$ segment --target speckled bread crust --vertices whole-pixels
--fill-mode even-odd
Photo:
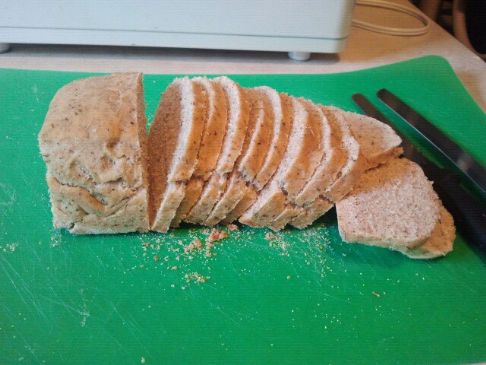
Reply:
[[[196,167],[198,154],[207,116],[207,94],[202,86],[192,82],[187,78],[181,78],[172,82],[163,94],[150,129],[149,143],[150,187],[150,193],[149,214],[151,222],[151,229],[160,232],[167,232],[179,206],[185,195],[187,181],[190,179]]]
[[[238,157],[242,149],[246,133],[249,116],[249,105],[245,94],[239,85],[226,77],[220,77],[213,80],[213,82],[218,83],[223,89],[227,100],[228,110],[228,117],[227,126],[220,154],[215,168],[209,179],[204,185],[201,195],[184,220],[187,222],[197,224],[204,224],[211,211],[224,192],[231,172]]]
[[[207,118],[206,125],[203,133],[196,167],[193,175],[187,185],[185,195],[177,210],[176,214],[171,223],[171,227],[178,227],[180,223],[187,215],[198,200],[202,192],[205,183],[210,177],[216,165],[223,143],[226,130],[227,116],[228,110],[227,101],[222,88],[218,83],[213,83],[210,79],[198,77],[191,80],[201,85],[205,90],[208,97]]]
[[[336,204],[339,230],[343,240],[347,242],[359,242],[398,250],[416,248],[429,239],[439,219],[440,202],[432,187],[432,183],[428,180],[419,166],[411,161],[402,158],[393,160],[374,169],[369,170],[361,176],[351,193],[345,198]]]
[[[54,227],[64,228],[75,234],[90,234],[119,233],[148,230],[147,202],[146,139],[142,78],[141,74],[127,73],[77,80],[67,85],[58,91],[51,103],[39,136],[39,144],[42,156],[47,166],[47,181],[49,187]]]
[[[264,162],[257,175],[253,181],[245,187],[243,196],[238,203],[222,222],[226,223],[230,223],[238,219],[253,203],[256,199],[259,191],[264,187],[274,174],[278,168],[286,149],[292,124],[292,116],[293,112],[291,99],[288,95],[280,93],[269,87],[264,86],[255,88],[267,97],[270,105],[270,117],[273,121],[273,127],[272,140]]]
[[[217,224],[226,217],[228,213],[232,211],[245,194],[246,186],[251,184],[263,164],[271,143],[273,127],[273,119],[270,115],[270,105],[266,95],[260,92],[256,89],[244,89],[250,106],[249,118],[247,132],[241,153],[237,160],[233,171],[230,175],[229,180],[224,193],[216,204],[204,224],[211,226]]]
[[[310,103],[306,100],[293,98],[293,124],[287,147],[278,169],[268,184],[262,190],[254,203],[240,218],[241,223],[257,227],[268,226],[284,211],[288,195],[295,195],[313,172],[321,159],[323,152],[320,142],[322,137],[320,121],[314,112]]]

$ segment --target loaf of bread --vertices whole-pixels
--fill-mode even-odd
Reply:
[[[54,227],[68,229],[71,233],[88,234],[118,233],[136,231],[147,231],[149,227],[148,210],[148,188],[146,124],[141,74],[128,73],[88,78],[72,82],[59,90],[54,97],[51,103],[39,136],[39,144],[42,156],[47,166],[47,181],[49,188]]]
[[[413,258],[431,258],[444,255],[452,249],[455,233],[453,221],[419,166],[402,157],[401,138],[388,126],[372,118],[280,93],[269,87],[244,88],[227,77],[208,78],[202,77],[175,79],[163,93],[147,138],[141,74],[115,74],[76,81],[62,88],[53,99],[39,137],[41,151],[47,166],[47,179],[51,198],[54,226],[78,233],[116,233],[152,230],[164,233],[184,222],[209,226],[237,221],[253,227],[268,227],[277,231],[289,225],[302,230],[336,205],[339,230],[343,240],[390,248]]]

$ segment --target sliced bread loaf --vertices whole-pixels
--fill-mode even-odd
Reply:
[[[143,96],[142,75],[137,73],[126,73],[77,80],[65,86],[58,91],[52,100],[39,136],[39,144],[42,156],[47,166],[47,179],[50,195],[54,227],[68,229],[71,233],[87,234],[122,233],[136,231],[148,231],[149,221],[147,213],[148,195],[147,187],[148,181],[146,160],[147,156],[146,125]]]
[[[339,229],[342,239],[347,242],[359,242],[367,244],[386,247],[397,250],[412,249],[419,246],[429,239],[439,219],[440,202],[432,187],[432,183],[428,180],[419,166],[411,161],[403,159],[394,159],[385,164],[364,173],[358,181],[350,194],[336,204]]]
[[[167,231],[185,194],[187,181],[191,178],[197,164],[197,158],[206,119],[208,101],[206,92],[200,84],[194,83],[187,78],[181,78],[172,82],[163,94],[150,129],[149,143],[150,185],[150,194],[149,213],[152,230],[163,232]]]
[[[217,162],[216,166],[209,179],[204,185],[200,196],[198,200],[191,209],[184,220],[190,223],[203,224],[224,192],[231,172],[237,159],[241,152],[245,138],[249,116],[249,108],[247,99],[245,94],[241,87],[227,77],[219,77],[212,81],[222,87],[227,101],[228,111],[227,125],[222,147]]]
[[[177,210],[176,214],[171,223],[171,227],[177,227],[180,223],[187,215],[198,200],[201,194],[204,184],[208,180],[216,166],[223,143],[226,130],[227,116],[228,111],[227,100],[221,86],[206,78],[197,77],[190,80],[194,83],[198,84],[205,90],[208,100],[207,115],[205,128],[203,133],[196,166],[193,175],[187,184],[185,195]]]
[[[253,180],[259,171],[264,161],[269,148],[272,137],[273,125],[273,120],[269,114],[270,105],[266,95],[255,89],[244,89],[249,103],[249,118],[247,131],[241,153],[237,160],[233,171],[230,176],[224,193],[216,204],[206,220],[205,225],[211,226],[216,224],[226,217],[228,213],[232,211],[245,194],[247,187]]]

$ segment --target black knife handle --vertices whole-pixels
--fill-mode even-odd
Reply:
[[[436,181],[434,185],[437,192],[441,198],[446,208],[450,211],[454,218],[456,225],[466,240],[470,242],[480,249],[484,253],[486,253],[486,208],[484,204],[470,193],[465,190],[459,183],[459,179],[457,175],[450,173],[443,177],[440,181]]]

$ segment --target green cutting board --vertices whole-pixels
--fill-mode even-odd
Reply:
[[[453,253],[444,258],[431,261],[413,261],[397,253],[383,249],[343,243],[338,235],[335,214],[331,213],[306,230],[288,229],[266,238],[267,230],[242,228],[214,247],[209,258],[202,252],[184,253],[183,248],[196,237],[204,238],[208,233],[200,227],[183,227],[165,235],[156,233],[103,236],[76,236],[52,229],[44,164],[39,154],[36,138],[51,99],[59,88],[72,80],[92,75],[84,73],[13,70],[3,69],[0,75],[0,364],[104,364],[219,363],[227,364],[294,363],[420,363],[427,364],[486,362],[486,260],[458,236]],[[352,93],[362,92],[378,103],[374,95],[379,88],[387,87],[428,117],[484,164],[486,160],[486,116],[471,99],[447,62],[439,57],[431,56],[378,68],[343,74],[321,75],[235,75],[234,79],[245,86],[268,85],[284,92],[357,111],[351,100]],[[152,117],[160,94],[175,75],[145,75],[145,90],[148,118]]]

